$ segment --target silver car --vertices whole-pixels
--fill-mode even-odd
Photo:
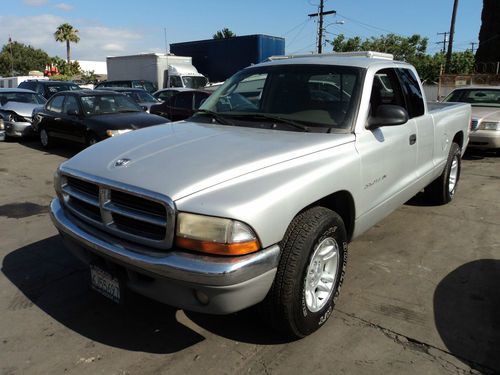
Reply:
[[[3,130],[4,134],[4,138],[13,137],[19,137],[28,136],[34,134],[31,124],[33,110],[43,107],[46,101],[44,97],[37,93],[31,90],[12,88],[14,89],[0,89],[0,132]],[[2,137],[0,133],[0,140]]]
[[[459,102],[470,103],[472,107],[472,117],[469,147],[480,149],[497,149],[497,152],[500,152],[500,87],[484,87],[469,87],[456,89],[443,100],[446,102]]]

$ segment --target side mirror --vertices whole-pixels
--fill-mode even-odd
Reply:
[[[67,111],[67,115],[74,116],[78,116],[80,114],[78,110],[74,109],[70,109]]]
[[[370,116],[368,119],[367,129],[374,129],[378,127],[387,126],[395,126],[404,124],[408,121],[409,117],[407,111],[403,107],[396,105],[379,105],[374,116]]]

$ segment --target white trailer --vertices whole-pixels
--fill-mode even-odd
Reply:
[[[34,80],[32,79],[41,80],[48,80],[48,77],[38,76],[17,76],[15,77],[0,77],[0,88],[17,88],[20,83],[25,81],[28,80]]]
[[[158,88],[179,87],[197,88],[205,86],[208,82],[207,78],[200,74],[192,64],[192,58],[190,57],[153,53],[144,54],[112,57],[107,57],[107,69],[109,81],[122,80],[147,80],[157,84]]]

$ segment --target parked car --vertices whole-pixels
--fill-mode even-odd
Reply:
[[[168,88],[159,90],[153,93],[152,95],[156,98],[161,101],[167,101],[171,97],[176,94],[183,91],[191,91],[194,89],[188,88],[184,88],[180,87],[182,88]]]
[[[19,89],[12,88],[14,89],[0,89],[0,118],[2,121],[4,133],[4,138],[15,137],[23,137],[33,135],[35,134],[31,126],[32,114],[34,109],[42,107],[46,103],[46,99],[42,96],[31,90]]]
[[[128,97],[122,94],[106,91],[89,91],[62,92],[53,96],[46,104],[43,110],[37,112],[33,119],[33,126],[39,134],[42,146],[46,148],[50,147],[56,139],[92,145],[104,139],[122,134],[136,129],[169,122],[162,117],[145,113],[141,107]]]
[[[444,102],[456,102],[469,103],[472,107],[472,118],[469,148],[484,149],[496,149],[500,154],[500,87],[486,87],[467,87],[456,89],[449,94],[444,100]]]
[[[149,93],[143,89],[129,88],[102,88],[101,90],[118,92],[127,96],[133,100],[149,113],[150,111],[150,107],[161,102],[161,101],[157,99]]]
[[[43,80],[26,80],[28,81],[21,82],[18,86],[18,88],[26,89],[34,91],[40,94],[47,99],[49,99],[56,93],[62,91],[69,91],[82,90],[82,88],[76,84],[72,82],[65,81]]]
[[[394,61],[388,54],[364,53],[296,56],[254,65],[234,75],[202,105],[198,113],[188,121],[133,132],[85,150],[62,164],[53,179],[57,196],[51,203],[51,217],[70,251],[89,264],[91,286],[117,302],[126,288],[182,309],[219,314],[233,313],[259,303],[263,304],[264,322],[290,336],[303,337],[320,328],[332,314],[346,270],[348,243],[424,189],[429,200],[443,205],[455,198],[460,175],[461,157],[467,145],[471,111],[470,105],[441,103],[429,108],[415,68],[407,63]],[[311,80],[338,83],[336,94],[311,96]],[[245,84],[257,77],[266,79],[257,91]],[[426,233],[416,226],[411,242]],[[333,88],[315,83],[314,90]]]
[[[111,81],[103,81],[96,85],[94,89],[109,88],[138,88],[143,89],[149,93],[153,93],[158,90],[157,86],[153,82],[145,80],[113,80]]]
[[[188,90],[184,91],[181,91],[172,96],[167,100],[162,103],[151,106],[150,113],[159,115],[171,120],[172,121],[179,121],[191,117],[197,110],[200,106],[202,102],[210,96],[211,92],[200,90]]]

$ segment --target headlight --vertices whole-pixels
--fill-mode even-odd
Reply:
[[[4,130],[5,128],[4,122],[3,119],[0,118],[0,130]]]
[[[192,250],[221,255],[241,255],[251,253],[260,249],[260,245],[256,235],[252,229],[247,225],[241,222],[229,219],[186,213],[179,213],[177,220],[176,237],[176,244],[180,247]]]
[[[111,137],[123,134],[128,132],[132,130],[133,129],[121,129],[119,130],[107,130],[106,132],[107,136]]]
[[[500,122],[482,122],[480,126],[481,129],[486,130],[500,130]]]

